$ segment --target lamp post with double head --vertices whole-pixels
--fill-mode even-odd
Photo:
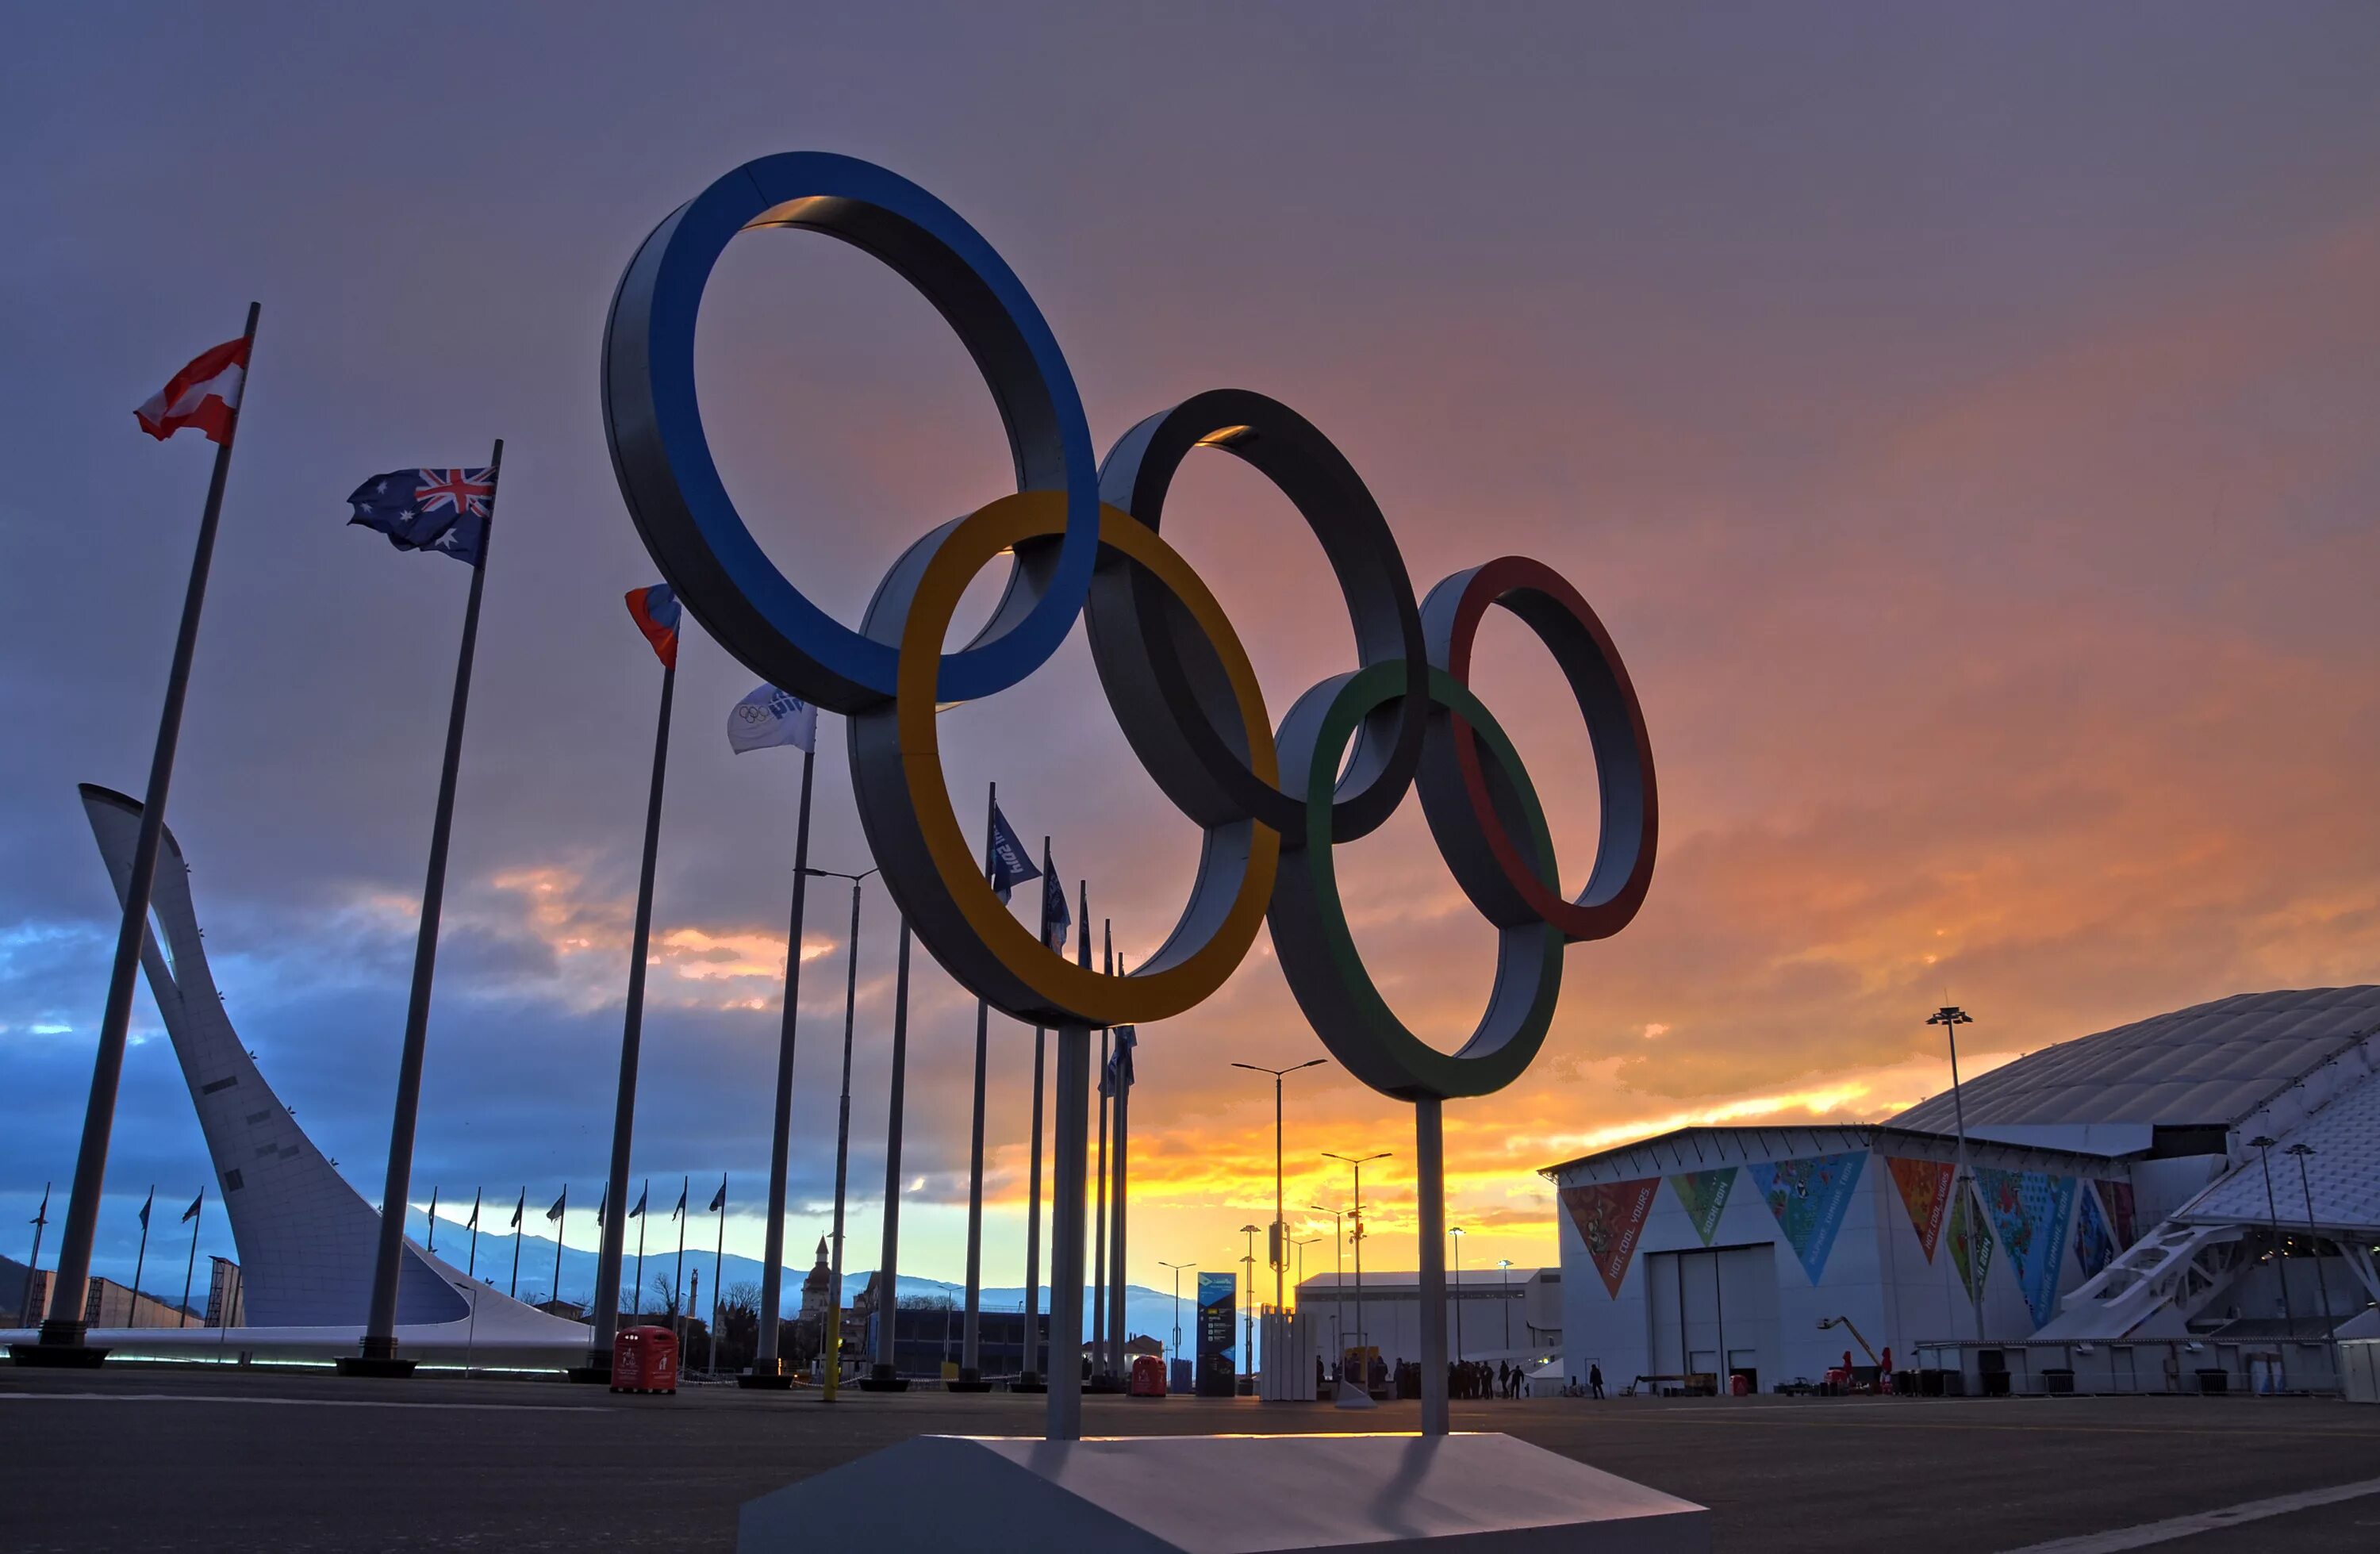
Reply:
[[[1314,1203],[1309,1206],[1314,1211],[1330,1215],[1334,1221],[1333,1355],[1331,1369],[1334,1377],[1342,1379],[1345,1353],[1343,1328],[1345,1275],[1344,1210]]]
[[[1511,1258],[1500,1259],[1500,1305],[1503,1307],[1504,1345],[1508,1352],[1511,1348],[1510,1330],[1509,1269],[1512,1265]]]
[[[2299,1164],[2309,1236],[2309,1249],[2313,1255],[2324,1319],[2325,1339],[2332,1338],[2335,1326],[2316,1228],[2306,1160],[2318,1151],[2301,1140],[2282,1152],[2296,1159]]]
[[[2276,1272],[2279,1280],[2282,1308],[2286,1330],[2294,1337],[2294,1317],[2288,1285],[2282,1235],[2278,1222],[2277,1202],[2270,1170],[2269,1154],[2277,1140],[2268,1135],[2259,1135],[2249,1141],[2251,1147],[2258,1148],[2261,1156],[2268,1202],[2268,1219],[2273,1238]]]
[[[1945,1004],[1926,1019],[1927,1025],[1943,1026],[1948,1043],[1957,1144],[1957,1161],[1952,1200],[1954,1212],[1969,1202],[1972,1180],[1968,1158],[1968,1147],[1956,1048],[1956,1027],[1973,1022],[1972,1016],[1961,1007]],[[1968,1290],[1975,1340],[1979,1344],[1983,1339],[1980,1281],[1971,1281]]]
[[[1366,1372],[1360,1383],[1367,1388],[1370,1384],[1368,1356],[1359,1354],[1366,1348],[1366,1326],[1363,1309],[1361,1243],[1365,1235],[1361,1209],[1361,1169],[1364,1164],[1390,1157],[1392,1152],[1383,1151],[1358,1158],[1323,1151],[1323,1157],[1349,1164],[1354,1172],[1354,1192],[1350,1216],[1354,1223],[1355,1267],[1354,1284],[1358,1321],[1358,1342],[1359,1359]]]
[[[846,972],[846,1004],[843,1048],[827,1318],[821,1344],[826,1359],[822,1400],[832,1402],[838,1397],[841,1363],[842,1291],[856,998],[856,968],[863,880],[879,871],[874,868],[853,873],[806,867],[804,872],[812,877],[842,878],[851,881],[851,915]],[[789,953],[798,955],[798,943]]]
[[[1178,1364],[1181,1359],[1181,1329],[1179,1318],[1179,1279],[1181,1271],[1196,1269],[1196,1262],[1170,1262],[1160,1259],[1160,1265],[1173,1271],[1172,1360]]]
[[[1269,1075],[1275,1079],[1276,1103],[1276,1213],[1269,1232],[1269,1252],[1276,1275],[1276,1309],[1284,1313],[1288,1309],[1285,1293],[1286,1267],[1285,1229],[1283,1214],[1283,1077],[1287,1074],[1327,1063],[1328,1059],[1317,1058],[1285,1068],[1277,1069],[1233,1061],[1230,1066]]]
[[[1253,1337],[1253,1322],[1255,1305],[1252,1295],[1254,1256],[1253,1251],[1253,1237],[1259,1228],[1250,1223],[1242,1227],[1242,1232],[1247,1238],[1245,1254],[1241,1260],[1245,1269],[1243,1296],[1244,1343],[1241,1363],[1246,1367],[1245,1374],[1255,1374],[1255,1352]]]

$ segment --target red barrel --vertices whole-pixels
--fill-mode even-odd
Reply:
[[[677,1389],[678,1346],[675,1335],[667,1327],[645,1326],[622,1329],[615,1338],[613,1354],[611,1390],[614,1392],[662,1393],[674,1394]]]

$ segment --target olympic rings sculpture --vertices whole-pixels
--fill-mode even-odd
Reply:
[[[644,541],[683,603],[745,666],[844,718],[860,818],[888,888],[931,953],[963,985],[1017,1019],[1044,1024],[1148,1024],[1189,1010],[1222,985],[1267,923],[1293,996],[1336,1059],[1378,1091],[1415,1100],[1490,1094],[1520,1076],[1550,1028],[1567,944],[1613,935],[1634,917],[1648,889],[1658,832],[1654,766],[1641,706],[1610,637],[1577,589],[1540,562],[1506,556],[1447,577],[1418,600],[1388,522],[1354,468],[1320,431],[1285,405],[1245,390],[1210,391],[1139,422],[1097,464],[1080,396],[1050,328],[1018,278],[972,225],[918,186],[864,161],[807,152],[759,158],[722,176],[657,226],[625,271],[607,322],[601,383],[607,433],[624,497]],[[856,631],[826,614],[768,561],[726,492],[703,432],[693,373],[696,317],[710,273],[736,233],[769,226],[818,231],[868,251],[910,282],[950,322],[983,373],[1010,439],[1017,491],[924,535],[892,565]],[[1126,977],[1101,976],[1042,944],[994,896],[942,782],[936,710],[1013,687],[1054,655],[1079,614],[1121,730],[1169,800],[1205,832],[1189,902],[1163,947]],[[1182,459],[1200,446],[1233,454],[1274,482],[1324,548],[1354,625],[1359,667],[1313,686],[1274,729],[1243,645],[1206,585],[1160,535],[1165,495]],[[1393,1014],[1357,954],[1334,873],[1333,846],[1378,829],[1413,788],[1460,889],[1500,932],[1497,977],[1486,1013],[1459,1051],[1440,1051]],[[1468,684],[1475,632],[1492,604],[1532,628],[1563,673],[1591,735],[1602,808],[1598,853],[1580,893],[1563,894],[1542,805],[1509,738]],[[990,623],[957,652],[941,650],[958,599],[978,572],[1007,554],[1011,575]]]

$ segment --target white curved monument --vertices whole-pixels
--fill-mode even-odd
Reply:
[[[228,1019],[210,974],[183,855],[169,828],[155,880],[151,932],[141,953],[144,970],[195,1104],[239,1254],[249,1326],[226,1332],[212,1329],[94,1330],[90,1339],[121,1358],[235,1349],[260,1358],[322,1358],[352,1354],[367,1317],[380,1216],[309,1139],[261,1074]],[[471,1279],[408,1241],[400,1281],[398,1334],[407,1354],[431,1364],[558,1367],[584,1357],[589,1328],[537,1310]],[[104,787],[86,783],[79,789],[100,849],[120,898],[126,890],[142,806]],[[31,1332],[0,1333],[0,1342],[30,1342]]]

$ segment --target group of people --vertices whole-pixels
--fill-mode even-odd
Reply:
[[[1524,1372],[1522,1367],[1500,1360],[1492,1368],[1485,1362],[1456,1362],[1449,1366],[1449,1394],[1451,1398],[1469,1400],[1494,1398],[1515,1399],[1520,1397]]]

